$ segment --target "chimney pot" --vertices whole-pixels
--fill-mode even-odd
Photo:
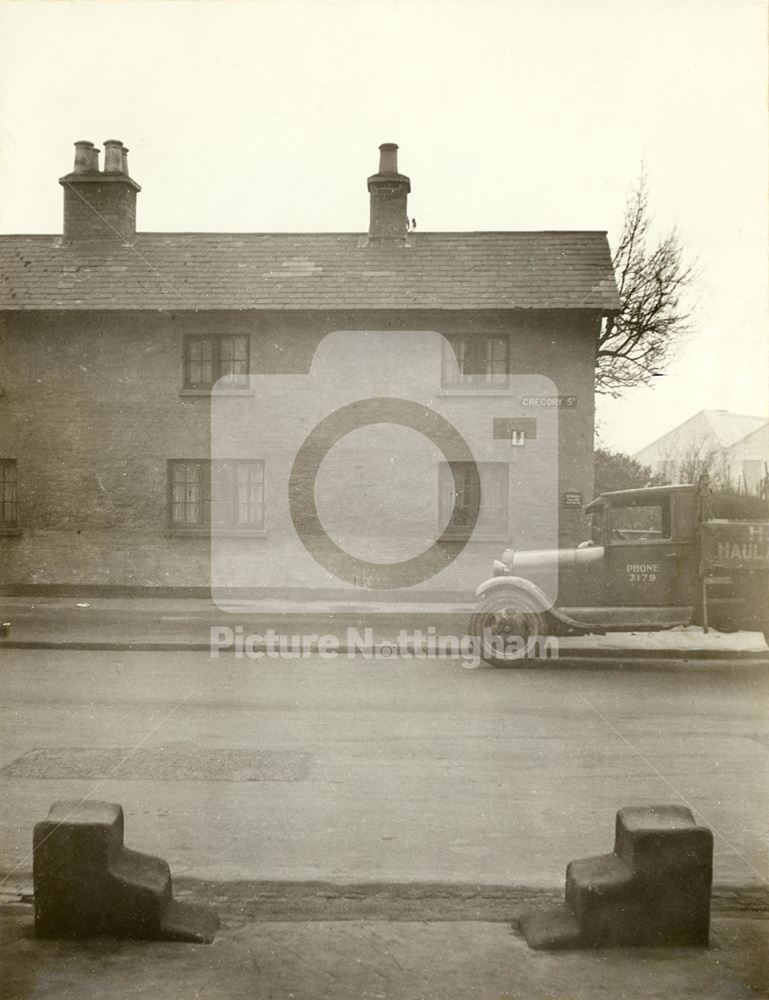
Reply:
[[[74,173],[88,173],[98,170],[98,162],[99,150],[95,148],[92,142],[83,140],[75,142],[75,150]]]
[[[122,146],[122,172],[127,175],[129,174],[128,167],[127,155],[129,151],[127,147]]]
[[[123,143],[119,140],[107,140],[104,143],[105,157],[104,169],[106,173],[124,173],[123,164],[124,159],[123,152]]]
[[[379,174],[398,174],[397,159],[397,153],[399,146],[395,143],[384,143],[379,146],[380,154]]]

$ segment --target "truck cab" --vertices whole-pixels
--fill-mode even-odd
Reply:
[[[649,621],[658,617],[659,609],[678,607],[691,609],[698,600],[698,581],[697,534],[700,517],[700,504],[696,486],[682,485],[618,491],[601,495],[585,509],[592,517],[592,543],[603,548],[602,573],[602,605],[609,607],[649,608]]]

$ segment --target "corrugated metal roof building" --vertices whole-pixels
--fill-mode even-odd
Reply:
[[[769,471],[769,418],[760,416],[737,414],[724,410],[703,410],[642,449],[633,456],[638,462],[675,481],[689,481],[703,471],[707,471],[710,476],[745,492],[755,494],[764,489]]]

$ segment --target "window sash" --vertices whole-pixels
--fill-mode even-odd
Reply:
[[[214,345],[211,338],[199,337],[187,337],[185,341],[185,386],[192,387],[201,387],[213,385],[214,380]]]
[[[172,463],[171,486],[171,523],[176,526],[202,526],[210,522],[210,487],[209,462],[176,460]]]
[[[219,351],[218,378],[226,380],[227,384],[238,385],[248,384],[248,345],[247,338],[242,336],[220,337],[218,344]]]
[[[214,463],[212,489],[212,524],[216,527],[229,527],[261,530],[264,525],[264,467],[262,461],[223,461]]]
[[[0,459],[0,526],[8,528],[15,528],[18,524],[18,495],[17,464],[15,459]]]
[[[260,460],[171,460],[169,478],[169,513],[171,526],[177,528],[229,528],[251,530],[264,530],[264,463]]]
[[[187,335],[184,341],[184,388],[211,388],[218,380],[224,380],[225,384],[232,386],[247,386],[249,366],[249,340],[248,336],[213,335],[209,336]]]

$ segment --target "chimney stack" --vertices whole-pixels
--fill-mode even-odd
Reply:
[[[67,243],[100,240],[131,242],[136,232],[136,194],[142,188],[128,175],[127,150],[119,140],[107,140],[104,144],[105,155],[103,172],[99,170],[99,150],[89,141],[75,142],[75,159],[73,171],[60,179],[64,192],[64,239]]]
[[[398,173],[397,158],[398,145],[394,143],[385,143],[380,146],[380,157],[379,172],[369,177],[367,184],[370,195],[370,215],[369,236],[374,239],[402,239],[406,237],[408,225],[407,208],[407,196],[410,191],[410,181],[408,177]]]

